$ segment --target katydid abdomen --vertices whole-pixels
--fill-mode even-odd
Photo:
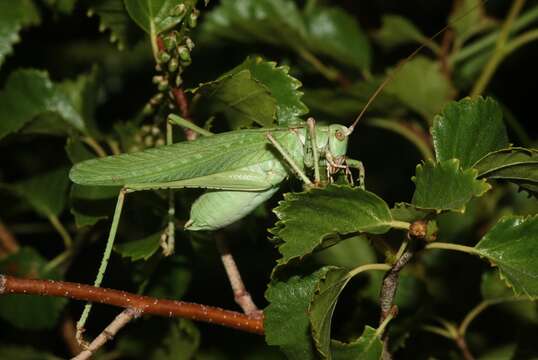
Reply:
[[[276,186],[268,190],[255,192],[239,191],[209,191],[199,197],[193,204],[191,208],[189,221],[185,225],[185,229],[193,231],[206,230],[214,230],[225,227],[241,219],[250,213],[257,207],[272,197],[279,188]]]

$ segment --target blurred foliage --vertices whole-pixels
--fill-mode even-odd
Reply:
[[[201,323],[148,317],[138,319],[95,355],[96,359],[324,359],[378,359],[383,347],[379,325],[379,291],[384,274],[371,264],[393,263],[404,240],[403,226],[418,219],[429,221],[437,232],[429,237],[474,255],[436,250],[421,250],[402,271],[395,301],[401,311],[387,325],[390,350],[397,359],[462,358],[453,334],[464,337],[471,352],[481,359],[528,359],[537,357],[538,312],[534,301],[538,295],[538,201],[538,169],[535,113],[538,3],[529,0],[510,24],[505,21],[512,2],[468,0],[426,3],[422,1],[222,0],[21,0],[0,2],[0,205],[0,272],[18,276],[92,283],[104,247],[119,188],[75,185],[68,180],[68,169],[75,163],[108,155],[140,151],[165,144],[166,118],[169,112],[187,114],[198,125],[218,133],[248,127],[292,126],[313,115],[320,124],[350,124],[384,80],[390,79],[349,138],[348,156],[362,160],[366,168],[366,190],[340,183],[321,189],[303,190],[295,179],[283,184],[279,193],[241,221],[217,232],[229,242],[248,288],[258,305],[265,309],[265,338]],[[166,298],[180,299],[237,310],[211,233],[182,230],[199,189],[176,190],[176,254],[164,257],[160,244],[168,213],[168,192],[162,190],[130,193],[125,205],[104,286]],[[0,297],[0,359],[54,359],[72,356],[65,330],[81,312],[82,303],[55,298],[14,295]],[[96,336],[119,310],[99,305],[88,323],[86,336]],[[467,98],[490,60],[501,52],[500,64],[487,79],[483,97]],[[422,51],[402,66],[402,61],[419,45]],[[186,133],[176,130],[173,141],[186,141]],[[188,99],[189,112],[178,99],[178,90]],[[448,28],[436,37],[429,37],[448,23]],[[11,234],[18,246],[7,246]]]

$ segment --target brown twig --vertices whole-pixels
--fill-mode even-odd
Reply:
[[[233,292],[235,301],[242,309],[244,313],[250,316],[257,317],[263,316],[263,313],[256,306],[249,292],[247,291],[236,263],[228,247],[226,240],[221,235],[217,235],[216,238],[217,245],[221,258],[224,267]]]
[[[15,237],[7,227],[0,220],[0,244],[3,248],[7,254],[14,253],[18,251],[19,250],[19,246],[17,241]]]
[[[263,317],[250,317],[244,314],[219,308],[193,303],[148,297],[117,290],[97,287],[77,283],[47,280],[40,280],[20,278],[6,275],[0,275],[0,294],[30,294],[44,296],[53,296],[64,297],[79,300],[106,304],[121,307],[139,309],[142,314],[149,314],[172,317],[179,317],[216,324],[252,333],[264,334]]]
[[[389,315],[395,311],[393,304],[399,281],[399,274],[402,269],[413,257],[413,253],[411,250],[407,250],[396,260],[391,269],[386,274],[383,281],[380,293],[380,302],[381,314],[379,324],[382,324]],[[388,350],[388,338],[385,333],[383,336],[384,347],[383,352],[383,359],[386,360],[392,359],[392,357]]]
[[[475,360],[475,358],[470,351],[465,340],[463,336],[458,336],[454,339],[456,344],[460,350],[464,359],[467,360]]]
[[[141,309],[127,308],[120,313],[89,345],[86,349],[82,351],[76,356],[71,359],[74,360],[86,360],[90,358],[96,351],[108,341],[112,340],[113,338],[118,332],[120,330],[132,320],[137,318],[141,315],[142,311]]]

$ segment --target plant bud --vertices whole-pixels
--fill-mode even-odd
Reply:
[[[170,54],[167,54],[169,53],[162,51],[159,55],[159,61],[162,63],[167,63],[171,58]]]
[[[166,36],[163,40],[164,47],[167,51],[171,51],[175,48],[177,44],[175,36]]]
[[[187,37],[186,36],[184,40],[185,44],[189,50],[190,51],[192,51],[194,49],[195,45],[191,38]]]
[[[180,16],[184,15],[186,8],[187,7],[183,4],[179,4],[172,9],[171,14],[173,16]]]
[[[178,53],[180,58],[182,62],[190,63],[191,62],[191,58],[189,49],[185,46],[179,46],[178,49]]]
[[[176,87],[180,87],[181,86],[183,82],[182,78],[179,74],[176,76],[175,83]]]
[[[168,91],[169,86],[168,81],[165,80],[161,82],[158,85],[158,90],[162,92],[166,91],[167,89]]]
[[[157,76],[153,76],[152,81],[154,84],[158,84],[164,80],[163,76],[159,75],[155,75]]]
[[[188,23],[189,27],[194,28],[197,26],[197,20],[199,15],[199,11],[195,9],[193,9],[193,10],[190,14],[188,19]]]
[[[179,63],[177,59],[178,58],[172,58],[168,64],[168,70],[169,72],[173,72],[177,71],[178,67],[179,67]]]

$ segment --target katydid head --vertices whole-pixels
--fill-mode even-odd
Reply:
[[[338,124],[333,124],[328,126],[328,150],[331,155],[335,158],[339,158],[344,157],[347,151],[348,141],[348,137],[351,132],[346,126]]]

